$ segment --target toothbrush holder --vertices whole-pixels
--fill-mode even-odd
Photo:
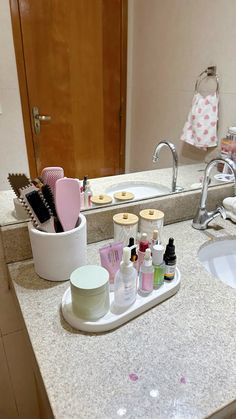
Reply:
[[[84,215],[80,213],[78,227],[66,232],[58,233],[47,233],[34,228],[30,222],[28,225],[29,233],[33,256],[35,271],[42,278],[51,281],[64,281],[69,279],[72,272],[79,267],[86,265],[87,253],[87,232],[86,219]]]

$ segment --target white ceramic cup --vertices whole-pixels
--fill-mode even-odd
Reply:
[[[86,219],[84,215],[80,213],[80,221],[79,226],[69,231],[58,233],[49,233],[43,232],[34,228],[30,222],[28,225],[29,233],[33,256],[35,270],[38,275],[43,278],[52,281],[60,281],[69,280],[71,273],[77,268],[86,264],[87,254],[87,232]]]

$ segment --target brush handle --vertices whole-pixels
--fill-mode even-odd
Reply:
[[[55,233],[54,223],[54,219],[52,213],[43,196],[37,189],[33,184],[28,187],[21,189],[21,194],[20,198],[23,205],[29,214],[31,219],[32,219],[33,223],[36,228],[45,232]]]

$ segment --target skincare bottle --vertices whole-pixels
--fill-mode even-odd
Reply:
[[[176,256],[175,251],[174,240],[173,238],[169,238],[169,243],[167,244],[164,256],[165,268],[165,274],[164,279],[168,281],[173,280],[175,275],[176,263]]]
[[[152,259],[154,270],[154,289],[158,289],[162,285],[164,281],[165,269],[165,264],[163,260],[164,248],[162,245],[154,245],[152,251]]]
[[[139,244],[138,255],[138,270],[140,270],[140,268],[143,262],[145,254],[146,249],[149,248],[149,243],[147,239],[147,234],[145,233],[143,233],[140,240]]]
[[[117,308],[121,309],[125,309],[134,303],[136,299],[137,289],[137,272],[133,265],[133,264],[130,260],[131,254],[131,250],[128,246],[123,249],[123,255],[122,260],[120,264],[120,268],[115,276],[114,287],[114,303]]]
[[[84,195],[84,204],[85,208],[90,208],[92,205],[91,199],[93,194],[91,188],[90,183],[88,180],[85,186]]]
[[[134,243],[134,238],[132,237],[130,237],[129,240],[128,248],[129,246],[131,250],[131,257],[130,259],[132,263],[133,261],[133,265],[136,270],[138,270],[138,256],[136,252],[136,245]]]
[[[153,230],[153,233],[151,241],[151,245],[150,246],[152,252],[153,246],[158,244],[158,230]]]
[[[154,267],[152,265],[151,249],[149,248],[147,249],[146,249],[143,263],[141,266],[139,276],[139,289],[142,294],[148,294],[152,292],[153,290],[154,271]]]
[[[138,256],[136,252],[136,246],[134,245],[131,249],[131,259],[130,259],[133,264],[134,268],[138,271]]]

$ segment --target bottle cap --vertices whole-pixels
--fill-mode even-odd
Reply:
[[[146,241],[147,239],[147,233],[142,233],[140,241]]]
[[[156,265],[160,265],[163,261],[164,247],[161,245],[154,245],[152,249],[152,256],[153,264]]]
[[[149,243],[146,239],[145,241],[140,241],[139,246],[139,250],[144,253],[146,250],[147,249],[149,248]]]
[[[164,259],[167,258],[175,259],[176,258],[175,251],[174,240],[173,238],[169,238],[169,243],[167,244],[164,256]]]
[[[131,237],[130,236],[129,241],[128,247],[130,247],[134,246],[134,239],[135,238]]]
[[[158,230],[153,230],[153,234],[152,238],[154,241],[158,240]]]
[[[120,270],[123,271],[127,272],[131,269],[133,268],[133,264],[130,260],[131,256],[131,251],[130,247],[124,247],[123,249],[123,253],[122,260],[120,264]]]
[[[151,252],[150,248],[147,248],[145,252],[144,260],[143,262],[144,266],[152,266],[152,261]]]

